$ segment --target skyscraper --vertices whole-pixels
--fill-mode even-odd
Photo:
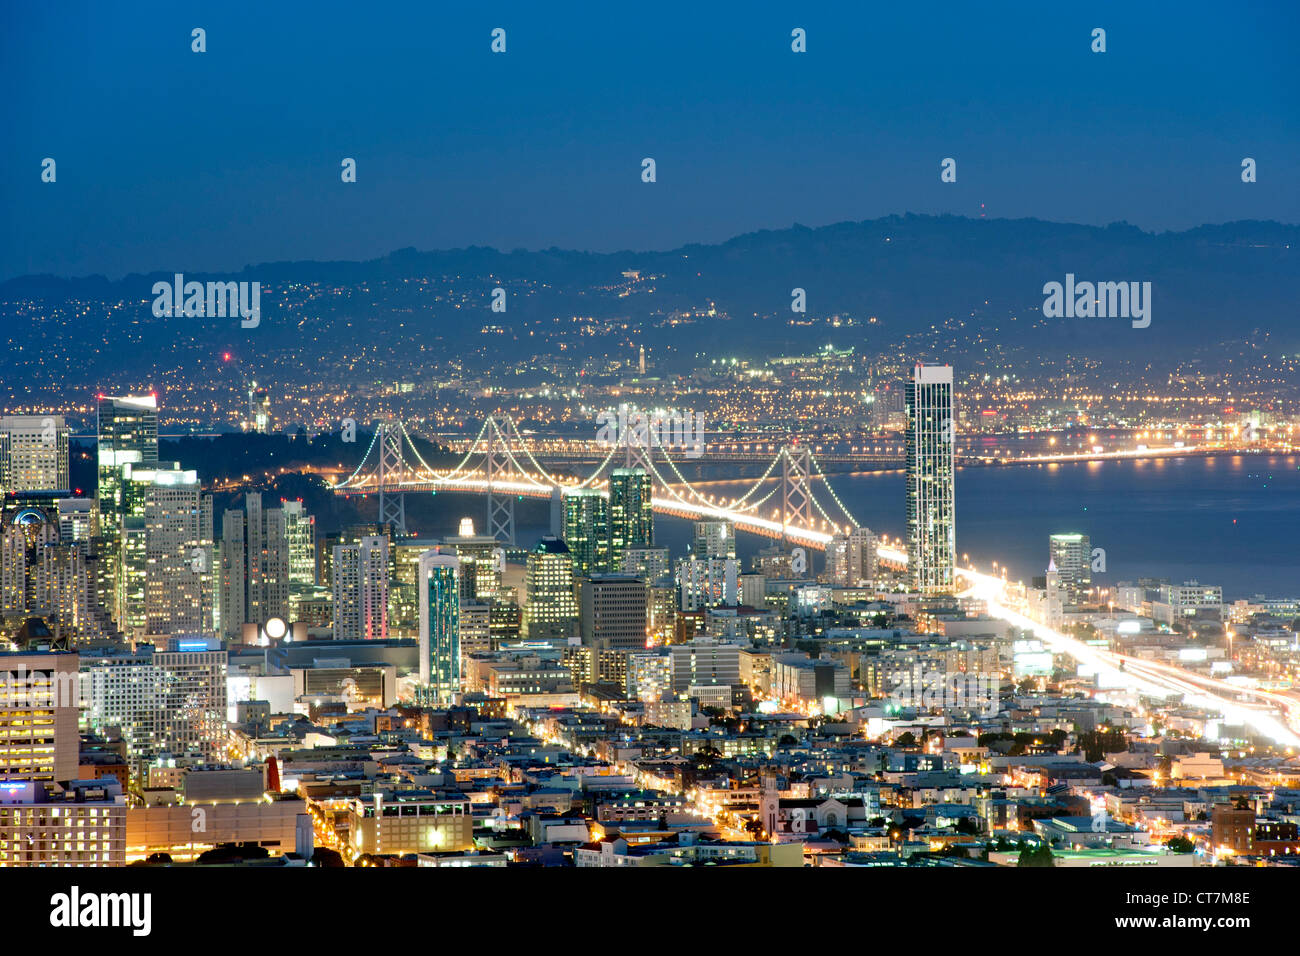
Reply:
[[[62,415],[21,415],[0,417],[0,489],[7,492],[70,490],[68,450],[69,430]]]
[[[523,619],[524,635],[528,640],[564,643],[579,633],[579,612],[573,589],[572,559],[564,540],[551,536],[544,536],[527,556],[525,578],[526,596]]]
[[[208,634],[212,627],[212,599],[211,592],[212,544],[210,538],[206,540],[203,527],[205,510],[210,530],[211,500],[202,494],[196,473],[191,471],[157,469],[145,494],[144,511],[146,564],[144,569],[145,627],[148,634],[182,635]]]
[[[122,555],[128,546],[123,533],[128,508],[124,486],[126,466],[133,465],[153,469],[158,463],[158,405],[156,395],[145,396],[97,396],[97,494],[100,516],[100,539],[95,548],[105,559],[97,586],[98,597],[121,627],[128,626],[122,615],[126,583],[123,579]],[[136,539],[131,548],[136,554],[142,550],[143,528],[136,528]]]
[[[649,546],[654,544],[654,533],[651,476],[643,468],[618,468],[611,473],[609,492],[610,550],[609,558],[611,567],[621,567],[625,550],[634,546]]]
[[[563,536],[573,558],[573,572],[576,577],[587,577],[610,570],[610,542],[609,501],[597,491],[589,489],[565,490],[563,498],[564,525]]]
[[[333,627],[335,640],[386,639],[388,635],[389,550],[387,537],[366,535],[357,545],[335,546],[333,562]]]
[[[459,561],[458,556],[433,549],[421,554],[419,561],[419,615],[418,648],[421,687],[429,693],[434,704],[449,704],[461,688],[461,662]]]
[[[288,576],[290,584],[312,585],[316,584],[316,549],[315,518],[306,512],[301,500],[283,502],[281,508],[284,518],[289,563]]]
[[[263,624],[272,617],[287,619],[289,615],[289,586],[290,568],[289,517],[283,509],[264,510],[261,492],[250,492],[245,497],[245,511],[227,510],[223,515],[219,568],[219,620],[222,634],[228,639],[240,639],[244,623]]]
[[[158,408],[156,395],[114,397],[100,395],[97,401],[97,449],[98,495],[104,535],[113,537],[120,525],[115,519],[121,513],[120,485],[123,465],[129,462],[151,467],[158,463]]]
[[[444,543],[453,549],[460,562],[460,572],[459,577],[462,600],[468,603],[481,602],[490,602],[500,586],[504,560],[504,553],[500,541],[490,536],[475,534],[472,519],[462,519],[459,535],[446,539]]]
[[[591,650],[593,677],[597,682],[619,681],[625,676],[627,653],[645,649],[647,634],[647,589],[645,583],[635,576],[623,574],[600,574],[581,582],[581,635],[583,645]]]
[[[115,620],[122,629],[138,633],[205,633],[212,628],[211,497],[202,495],[196,473],[173,463],[145,465],[127,460],[117,471],[118,486],[115,495],[119,522],[115,568]]]
[[[1084,595],[1091,587],[1091,552],[1089,535],[1058,533],[1049,536],[1049,565],[1054,565],[1060,585],[1064,592],[1067,605],[1078,605],[1082,603]]]
[[[954,446],[955,426],[952,366],[917,364],[905,386],[906,426],[906,512],[908,535],[908,564],[912,587],[924,594],[950,593],[954,586],[955,542]]]

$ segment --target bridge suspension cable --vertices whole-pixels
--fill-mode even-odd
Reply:
[[[448,471],[438,471],[421,455],[405,422],[381,422],[355,471],[333,487],[339,493],[379,491],[392,495],[429,485],[474,493],[486,490],[489,497],[489,533],[513,541],[511,514],[514,496],[526,494],[537,498],[585,486],[602,490],[608,482],[608,468],[623,445],[614,444],[592,474],[580,482],[554,475],[537,458],[512,416],[488,416],[460,461]],[[663,510],[680,515],[724,518],[757,533],[793,538],[819,547],[830,535],[814,526],[817,515],[831,528],[830,534],[841,532],[839,523],[813,492],[813,478],[820,478],[835,505],[854,528],[857,521],[835,492],[819,462],[805,446],[794,456],[789,445],[781,448],[758,477],[737,498],[719,500],[705,495],[688,480],[667,448],[651,439],[650,446],[634,456],[652,477],[655,496],[662,499]],[[779,491],[785,495],[780,517],[762,518],[762,509]],[[375,467],[370,458],[383,435],[391,462]],[[399,461],[401,438],[411,447],[413,467],[408,468]],[[654,447],[662,453],[663,463],[654,462]],[[778,464],[783,466],[780,480],[772,480]],[[665,473],[677,479],[670,484]]]
[[[348,486],[361,470],[364,466],[380,435],[380,429],[377,428],[372,436],[372,440],[365,454],[355,470],[345,481],[334,487],[338,488]]]
[[[827,477],[821,468],[820,464],[815,457],[810,456],[817,473],[821,478],[829,494],[848,520],[851,528],[862,527],[857,520],[839,498],[836,494]]]

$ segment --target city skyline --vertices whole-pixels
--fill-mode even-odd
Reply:
[[[1300,867],[1300,332],[1294,316],[1300,224],[1296,9],[1060,7],[798,9],[782,4],[647,9],[305,5],[212,8],[137,0],[114,10],[72,0],[0,13],[0,70],[11,149],[0,157],[0,264],[0,863],[15,911],[48,926],[185,943],[226,870],[495,868],[542,917],[609,900],[648,867],[686,893],[697,870],[713,903],[743,899],[737,867],[774,889],[814,887],[820,908],[940,877],[971,931],[1244,930],[1290,926],[1275,870]],[[278,939],[315,911],[296,879],[250,879],[234,935]],[[395,876],[386,905],[334,892],[330,915],[403,913],[427,884]],[[496,929],[515,908],[470,891],[454,913]],[[807,948],[806,918],[763,913],[780,949]],[[627,910],[619,928],[679,924],[653,901]],[[328,939],[381,945],[366,919]],[[852,918],[819,922],[817,940],[847,939]],[[591,894],[570,870],[616,870]],[[888,944],[900,932],[873,926],[859,941]]]

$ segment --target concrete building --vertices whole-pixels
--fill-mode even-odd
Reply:
[[[437,851],[465,851],[474,848],[471,802],[462,794],[440,794],[428,791],[376,792],[372,798],[350,800],[346,808],[347,840],[345,854],[350,861],[364,854],[401,854]]]
[[[75,778],[79,764],[79,736],[77,727],[79,700],[79,655],[75,652],[0,653],[0,766],[0,781],[29,781],[51,785]]]
[[[610,669],[599,662],[605,661],[607,652],[622,655],[645,648],[647,637],[647,591],[645,583],[632,575],[599,574],[580,582],[581,607],[580,620],[582,644],[593,651],[593,660],[597,662],[594,678],[598,683],[611,679]],[[621,668],[614,664],[615,671],[626,672],[626,660]]]
[[[691,687],[704,686],[733,687],[740,683],[740,646],[736,644],[722,643],[709,636],[698,636],[688,643],[671,645],[668,649],[670,661],[671,689],[674,696],[686,693]]]
[[[356,545],[334,546],[333,569],[333,627],[335,640],[382,640],[388,638],[389,570],[388,538],[380,536],[366,536]]]
[[[692,552],[695,557],[703,559],[736,559],[736,544],[734,523],[726,520],[703,520],[694,522],[694,536]]]
[[[62,415],[14,415],[0,416],[0,489],[7,492],[70,490],[69,465],[69,430]]]
[[[288,533],[288,517],[283,509],[264,509],[261,492],[246,494],[244,511],[228,510],[223,515],[217,584],[220,628],[223,638],[242,641],[245,624],[262,625],[272,618],[289,619],[290,597],[290,549]]]
[[[294,797],[277,795],[271,799],[228,800],[187,798],[183,804],[133,807],[125,812],[125,862],[145,859],[153,853],[166,853],[175,861],[192,861],[206,851],[227,843],[255,843],[274,855],[296,852],[305,854],[311,851],[313,830],[305,801]]]
[[[58,788],[34,781],[0,785],[0,866],[117,867],[125,865],[126,806],[121,783],[112,777],[93,780],[67,780]]]
[[[838,661],[811,659],[804,655],[785,654],[773,656],[771,668],[772,695],[780,700],[795,702],[805,706],[819,705],[828,698],[845,698],[851,693],[851,677],[847,667]]]

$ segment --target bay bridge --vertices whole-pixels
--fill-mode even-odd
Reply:
[[[418,451],[404,422],[394,419],[379,421],[363,459],[348,477],[331,486],[338,496],[378,497],[378,520],[405,531],[405,495],[409,492],[453,492],[486,496],[486,534],[514,546],[514,502],[523,498],[555,499],[565,493],[587,488],[608,497],[609,475],[616,468],[641,468],[650,476],[653,512],[688,519],[726,519],[739,530],[822,551],[834,535],[847,533],[860,525],[831,486],[810,448],[793,441],[776,449],[762,474],[741,494],[731,497],[704,493],[691,486],[667,447],[654,440],[655,429],[645,433],[626,428],[586,479],[553,473],[540,463],[510,416],[489,416],[454,468],[433,468]],[[884,544],[878,556],[888,564],[903,566],[906,553]]]

